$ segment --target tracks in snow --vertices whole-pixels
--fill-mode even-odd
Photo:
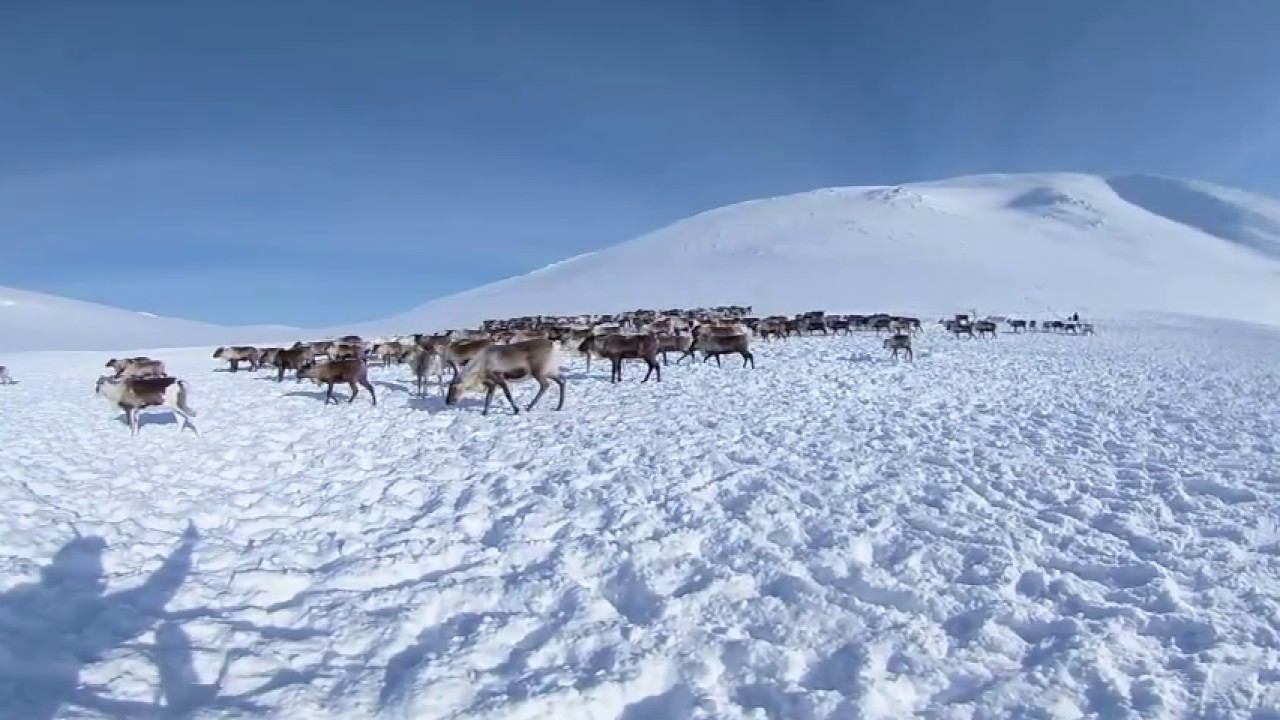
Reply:
[[[489,717],[748,717],[1008,717],[1053,709],[1112,717],[1241,716],[1276,703],[1280,654],[1279,393],[1275,368],[1258,359],[1280,348],[1272,333],[1233,328],[1230,336],[1173,327],[1116,332],[1089,339],[1032,335],[982,343],[927,336],[915,365],[889,364],[869,338],[808,339],[762,347],[756,372],[706,366],[671,368],[662,384],[610,386],[574,367],[566,412],[481,418],[475,408],[440,412],[436,401],[409,399],[401,370],[376,371],[383,404],[322,407],[306,387],[211,372],[203,352],[175,353],[170,364],[191,380],[202,438],[151,421],[135,444],[88,391],[96,358],[55,355],[0,406],[6,440],[4,573],[11,585],[36,578],[76,530],[103,537],[110,589],[142,583],[192,520],[201,534],[185,582],[147,629],[83,665],[77,678],[119,702],[168,704],[230,714],[257,707],[288,716]],[[74,647],[76,633],[50,619],[52,643]]]

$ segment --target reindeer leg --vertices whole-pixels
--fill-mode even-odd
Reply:
[[[656,382],[661,382],[661,369],[658,364],[655,358],[651,360],[651,365],[652,369],[656,372]]]
[[[508,383],[504,377],[499,377],[499,385],[511,406],[514,414],[518,415],[520,411],[514,400]]]
[[[126,409],[126,415],[132,436],[138,435],[139,429],[138,410],[135,408]]]
[[[282,365],[280,365],[277,380],[278,383],[283,381],[283,377],[285,372],[285,367]]]
[[[360,382],[368,391],[370,394],[372,402],[372,405],[376,407],[377,403],[376,394],[374,388],[366,378],[362,378]],[[354,394],[353,399],[354,401]]]
[[[482,413],[482,415],[487,415],[489,410],[492,398],[496,390],[496,385],[491,383],[487,384],[487,388],[484,406]]]
[[[536,405],[549,387],[549,381],[544,377],[535,376],[535,380],[539,383],[539,389],[534,397],[526,407],[526,411],[531,411]]]
[[[566,384],[563,378],[558,375],[552,376],[552,380],[557,383],[559,391],[559,397],[556,409],[558,411],[562,410],[564,405]]]
[[[325,402],[326,407],[330,402],[332,398],[334,383],[329,381],[326,395]]]
[[[347,382],[351,393],[349,400],[349,404],[354,403],[355,398],[358,394],[358,388],[355,379]]]
[[[720,352],[714,355],[714,356],[716,360],[718,368],[722,367],[721,356]]]

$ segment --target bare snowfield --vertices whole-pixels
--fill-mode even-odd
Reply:
[[[567,408],[512,417],[498,402],[490,417],[410,396],[407,370],[374,370],[380,402],[325,407],[316,387],[215,371],[207,349],[153,352],[191,384],[199,437],[156,412],[133,440],[117,411],[92,395],[102,353],[25,353],[5,358],[21,384],[0,388],[0,523],[0,718],[197,717],[584,718],[675,720],[683,718],[1275,718],[1280,703],[1280,333],[1252,325],[1164,318],[1106,323],[1096,338],[1005,334],[995,342],[953,340],[929,328],[914,364],[892,363],[873,337],[809,338],[759,347],[758,368],[668,367],[661,384],[607,383],[607,368],[570,365]]]

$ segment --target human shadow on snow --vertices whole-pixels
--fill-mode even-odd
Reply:
[[[199,535],[193,525],[188,526],[179,545],[140,586],[107,594],[102,558],[106,545],[102,537],[78,535],[57,551],[49,565],[40,569],[40,581],[19,585],[0,596],[0,644],[8,661],[0,664],[0,717],[33,720],[51,720],[65,704],[91,709],[116,717],[136,717],[138,703],[116,701],[99,693],[98,689],[80,682],[80,669],[138,638],[155,624],[191,571],[192,553]]]

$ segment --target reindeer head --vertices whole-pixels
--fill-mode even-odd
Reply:
[[[220,346],[214,352],[212,357],[215,359],[221,358],[225,351],[225,348]]]

